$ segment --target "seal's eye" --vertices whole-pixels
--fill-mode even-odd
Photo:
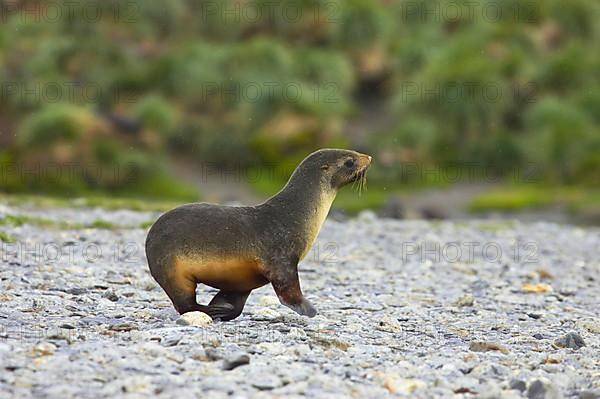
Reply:
[[[344,165],[349,168],[353,167],[355,163],[356,162],[352,159],[347,159],[349,160],[345,161]]]

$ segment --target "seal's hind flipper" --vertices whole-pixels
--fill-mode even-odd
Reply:
[[[206,313],[210,315],[214,319],[225,321],[231,320],[237,318],[241,313],[243,309],[250,291],[244,292],[237,292],[221,290],[216,294],[207,307]]]

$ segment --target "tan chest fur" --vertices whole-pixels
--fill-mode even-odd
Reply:
[[[216,258],[212,259],[201,256],[197,257],[177,257],[175,263],[175,277],[179,279],[189,280],[193,280],[197,283],[203,283],[218,289],[236,291],[248,291],[265,285],[268,281],[263,275],[263,263],[257,259],[245,259],[239,256],[229,259]]]
[[[305,257],[311,249],[328,214],[335,197],[335,193],[322,192],[320,201],[317,202],[318,206],[313,209],[313,214],[308,226],[307,232],[308,244],[304,251],[301,255],[300,260],[304,259]]]

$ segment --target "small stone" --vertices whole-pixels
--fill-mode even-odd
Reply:
[[[240,366],[249,364],[250,362],[250,358],[248,354],[243,353],[239,353],[235,355],[228,358],[224,360],[222,368],[224,370],[232,370]]]
[[[212,361],[212,360],[207,353],[207,351],[201,346],[193,346],[189,351],[188,353],[191,358],[198,361]]]
[[[300,344],[293,347],[293,353],[296,355],[301,357],[310,355],[311,351],[311,349],[309,345],[305,344]]]
[[[563,361],[562,360],[561,356],[552,355],[548,355],[548,356],[544,361],[543,363],[547,365],[558,364],[559,364]]]
[[[536,271],[540,279],[545,279],[549,280],[554,279],[554,275],[547,270],[545,269],[539,268],[541,269],[537,269]]]
[[[306,333],[303,329],[295,327],[291,327],[289,332],[288,335],[290,338],[297,339],[305,339],[307,338],[307,334]]]
[[[508,354],[509,350],[503,345],[491,342],[483,341],[475,341],[470,344],[469,350],[479,352],[498,351],[504,354]]]
[[[465,294],[459,298],[455,303],[455,306],[460,307],[469,307],[474,305],[474,298],[472,294]]]
[[[402,332],[402,324],[396,319],[392,317],[388,316],[383,316],[385,317],[382,317],[378,324],[377,329],[383,331],[387,332],[394,333]]]
[[[514,379],[510,381],[509,385],[510,389],[517,390],[523,392],[526,390],[526,383],[523,381],[518,379]]]
[[[574,332],[570,332],[565,335],[559,338],[554,341],[553,346],[557,348],[569,348],[577,350],[586,345],[582,337],[578,333]]]
[[[122,382],[122,390],[127,393],[150,393],[153,389],[153,385],[149,376],[131,376],[125,378]]]
[[[424,382],[420,380],[402,378],[395,375],[385,375],[384,378],[384,386],[389,392],[393,394],[412,395],[416,390],[425,386]]]
[[[165,338],[165,339],[161,341],[161,345],[165,347],[170,347],[175,346],[181,341],[182,337],[178,335],[172,335],[174,336],[169,336]]]
[[[127,323],[123,323],[115,324],[109,327],[110,330],[120,332],[125,332],[135,330],[139,329],[138,328],[135,324],[125,322]]]
[[[265,353],[271,356],[275,356],[280,355],[284,353],[289,349],[280,342],[261,342],[255,346],[258,353]]]
[[[206,348],[204,352],[206,356],[206,360],[210,361],[214,361],[219,360],[223,357],[220,351],[214,348]]]
[[[582,320],[577,323],[577,326],[583,329],[584,329],[590,333],[596,334],[600,334],[600,321],[592,320]]]
[[[527,398],[530,399],[545,399],[546,389],[546,388],[543,383],[539,380],[535,380],[530,384],[528,389],[527,392]]]
[[[262,297],[261,297],[259,301],[259,306],[263,307],[267,307],[279,305],[280,303],[276,296],[271,295],[267,295]]]
[[[66,292],[73,295],[81,295],[86,293],[88,291],[84,288],[71,288],[66,291]]]
[[[259,308],[255,313],[253,319],[258,320],[271,320],[276,319],[281,317],[281,315],[278,311],[268,308]]]
[[[182,315],[177,319],[176,323],[179,325],[199,327],[204,327],[213,324],[213,320],[208,314],[198,311],[194,311],[192,312],[188,312]]]
[[[54,354],[57,348],[54,344],[47,342],[42,342],[34,347],[33,351],[36,356],[49,356]]]
[[[592,390],[587,390],[579,393],[579,399],[600,399],[600,390],[590,391]]]
[[[118,301],[119,298],[117,294],[111,289],[109,289],[102,294],[102,297],[114,302]]]
[[[260,390],[271,390],[277,388],[282,384],[281,380],[277,376],[273,375],[266,374],[255,378],[254,377],[251,383],[252,386]]]
[[[552,292],[552,288],[550,285],[546,284],[531,284],[527,283],[522,286],[522,291],[526,293],[539,294]]]

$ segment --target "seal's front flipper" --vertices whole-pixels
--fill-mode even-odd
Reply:
[[[214,320],[218,319],[222,321],[228,321],[237,318],[242,312],[250,291],[244,292],[234,292],[221,290],[216,294],[207,307],[206,313],[210,315]]]
[[[281,303],[293,310],[297,313],[304,316],[313,317],[318,313],[309,301],[304,298],[300,286],[297,270],[297,265],[288,273],[275,275],[271,277],[271,282],[276,293]]]
[[[303,298],[302,302],[298,305],[293,305],[287,304],[283,304],[298,313],[298,314],[312,318],[312,317],[316,316],[317,312],[317,311],[314,307],[309,301],[304,298]]]

